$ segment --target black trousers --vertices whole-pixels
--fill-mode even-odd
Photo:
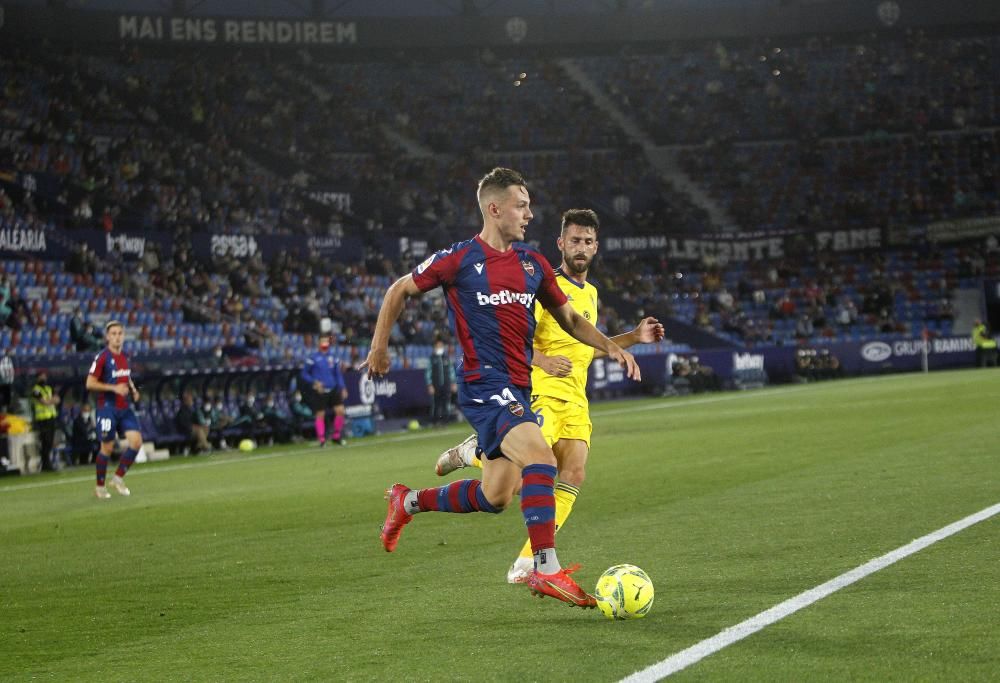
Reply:
[[[41,459],[43,470],[51,470],[55,469],[51,458],[55,435],[57,426],[57,422],[55,418],[43,420],[36,420],[35,426],[39,439],[39,452]]]
[[[451,399],[451,395],[450,386],[440,388],[436,388],[432,400],[432,412],[431,416],[432,422],[437,424],[449,422],[451,417],[450,405]]]

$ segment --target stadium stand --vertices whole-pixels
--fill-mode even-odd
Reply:
[[[566,206],[593,206],[603,217],[602,238],[752,234],[786,236],[792,248],[776,261],[685,260],[664,253],[608,252],[595,271],[605,297],[600,324],[611,334],[626,330],[638,314],[668,315],[736,346],[813,344],[953,333],[954,291],[998,275],[998,254],[976,242],[936,245],[918,231],[937,221],[985,218],[1000,213],[1000,186],[996,175],[1000,39],[990,34],[912,32],[676,44],[596,56],[577,49],[567,56],[421,53],[340,56],[299,52],[192,52],[182,55],[131,46],[55,48],[8,44],[0,46],[1,125],[15,132],[0,143],[0,230],[45,233],[70,254],[63,262],[5,257],[2,344],[20,358],[41,359],[82,354],[78,327],[120,317],[128,326],[132,354],[218,351],[264,364],[294,363],[312,344],[323,320],[329,320],[344,364],[361,360],[385,287],[427,254],[475,231],[479,214],[469,189],[489,165],[513,165],[531,179],[539,244]],[[191,241],[200,235],[358,237],[362,256],[348,262],[285,250],[244,254],[234,247],[198,253]],[[420,367],[447,326],[439,300],[411,303],[393,332],[396,368]],[[114,237],[133,231],[160,231],[173,237],[168,247],[152,242],[139,258],[95,254],[82,237],[90,230]],[[565,59],[577,65],[656,146],[676,156],[677,167],[665,166],[567,71]],[[809,240],[820,230],[874,229],[886,236],[875,250],[824,252]],[[146,426],[169,439],[177,394],[151,408]],[[316,200],[316,189],[342,192],[351,202],[331,205]],[[385,253],[386,239],[400,242],[399,255]],[[731,217],[733,225],[719,224],[712,207]]]

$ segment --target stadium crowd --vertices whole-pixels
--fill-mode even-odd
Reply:
[[[792,245],[783,259],[748,262],[670,259],[665,252],[607,252],[593,272],[605,298],[599,323],[614,335],[638,315],[669,316],[739,345],[791,344],[952,331],[952,290],[1000,273],[996,237],[949,245],[934,244],[922,232],[892,248],[838,252],[820,250],[810,236],[820,230],[877,228],[890,237],[940,221],[995,216],[1000,210],[1000,185],[996,170],[1000,39],[993,35],[931,34],[914,30],[899,34],[686,44],[600,56],[569,56],[627,117],[675,155],[680,169],[664,170],[549,55],[388,55],[349,59],[303,53],[242,52],[169,56],[131,46],[102,49],[4,44],[0,52],[0,230],[41,231],[69,253],[64,262],[9,258],[0,277],[0,342],[16,358],[95,352],[103,323],[113,317],[125,321],[136,354],[169,348],[248,354],[266,362],[297,362],[327,329],[344,364],[363,359],[385,287],[433,251],[475,232],[479,214],[468,190],[485,169],[499,164],[518,168],[531,182],[535,216],[528,238],[547,245],[560,212],[568,206],[592,206],[602,215],[602,237],[732,235],[732,229],[782,236]],[[194,250],[192,239],[202,234],[359,238],[363,256],[345,263],[320,252]],[[425,363],[436,340],[448,336],[443,305],[431,298],[408,305],[391,335],[400,365]],[[137,259],[114,250],[101,256],[80,236],[95,230],[113,238],[135,230],[171,234],[170,249],[151,241]],[[708,199],[697,199],[677,181],[678,172],[702,187]],[[326,203],[316,197],[321,190],[350,196],[349,203]],[[408,240],[396,258],[385,253],[386,239]],[[706,202],[714,203],[733,224],[712,219]],[[191,414],[190,425],[219,421]]]

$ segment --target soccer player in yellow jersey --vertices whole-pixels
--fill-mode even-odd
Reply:
[[[585,478],[585,466],[589,453],[592,428],[586,391],[587,373],[593,358],[604,355],[570,337],[546,310],[536,303],[534,311],[536,320],[532,366],[532,409],[538,416],[543,437],[552,448],[557,460],[559,482],[555,486],[555,519],[557,532],[569,516]],[[587,281],[587,274],[598,249],[599,218],[594,211],[587,209],[572,209],[563,213],[561,231],[557,244],[562,255],[562,263],[556,271],[558,284],[575,310],[592,324],[597,320],[598,297],[596,288]],[[476,451],[476,436],[472,435],[459,445],[444,452],[436,462],[436,473],[441,476],[470,465],[481,467]],[[631,332],[614,337],[615,343],[624,348],[640,343],[657,342],[665,336],[663,326],[655,318],[646,317]],[[533,569],[533,559],[530,545],[527,541],[508,573],[508,583],[525,582]]]

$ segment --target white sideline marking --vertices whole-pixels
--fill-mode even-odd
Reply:
[[[324,454],[330,452],[317,446],[313,443],[310,447],[217,460],[211,460],[209,456],[203,456],[204,460],[194,462],[169,464],[153,468],[140,468],[129,471],[129,476],[174,472],[187,469],[249,462],[289,456],[316,454]],[[83,482],[93,482],[94,476],[90,468],[87,475],[60,478],[37,482],[0,487],[0,494],[24,490],[50,487],[65,484],[77,484]],[[387,437],[376,441],[354,442],[347,448],[350,450],[390,443],[436,438],[455,430],[444,430]]]
[[[800,594],[719,633],[623,679],[620,683],[647,683],[661,680],[775,623],[801,609],[892,564],[966,528],[1000,513],[1000,502],[915,540],[910,543],[851,570],[821,585]]]
[[[743,392],[686,401],[655,403],[647,406],[591,411],[594,416],[612,415],[678,408],[739,399],[761,395],[773,396],[797,390],[802,387],[797,386],[793,388],[772,389],[765,392]],[[169,464],[152,469],[141,469],[130,471],[129,476],[171,472],[199,467],[216,466],[320,452],[318,448],[314,447],[247,456],[221,460],[208,460],[196,462]],[[37,482],[0,486],[0,494],[33,489],[92,481],[93,475],[89,474],[84,476],[64,477]],[[435,438],[459,429],[452,429],[394,436],[374,441],[355,442],[350,448],[366,447],[389,443]]]
[[[679,408],[757,397],[771,397],[799,391],[813,385],[802,384],[789,387],[771,388],[750,392],[730,392],[723,395],[688,400],[656,402],[639,407],[615,408],[608,410],[592,410],[592,416],[597,417]],[[317,449],[303,449],[248,456],[224,460],[162,466],[154,469],[141,469],[130,473],[131,477],[137,474],[151,474],[161,472],[170,472],[198,467],[222,465],[296,455],[309,454]],[[74,484],[93,480],[93,475],[68,477],[33,483],[0,486],[0,494],[11,492],[68,484]],[[448,434],[452,429],[441,431],[397,436],[372,442],[368,441],[356,444],[353,448],[377,445],[384,443],[426,439]],[[869,382],[878,380],[887,381],[907,376],[906,372],[898,375],[855,378],[848,380],[842,380],[840,384]]]

